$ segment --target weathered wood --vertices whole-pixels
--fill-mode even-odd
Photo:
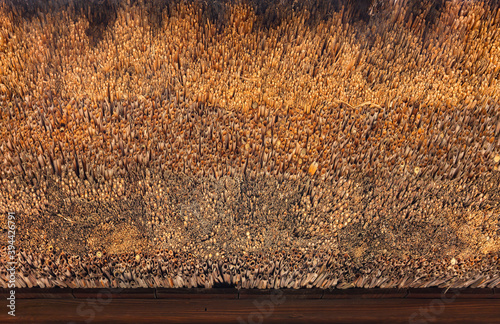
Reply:
[[[325,300],[299,300],[290,298],[272,308],[256,303],[255,300],[220,300],[216,299],[182,300],[113,300],[106,305],[92,304],[87,301],[73,300],[18,300],[16,306],[16,317],[11,317],[5,312],[0,313],[0,323],[65,323],[71,322],[82,323],[89,319],[94,323],[108,322],[131,323],[243,323],[259,322],[268,323],[352,323],[356,322],[371,323],[409,323],[412,316],[415,323],[421,318],[418,312],[425,312],[436,323],[499,323],[500,299],[486,299],[468,300],[458,299],[442,308],[433,309],[429,300],[419,299],[401,299]],[[257,306],[261,305],[261,311]]]

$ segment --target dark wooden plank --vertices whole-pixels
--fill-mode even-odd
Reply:
[[[303,299],[346,299],[353,298],[357,299],[394,298],[421,298],[426,299],[441,298],[445,292],[447,298],[500,298],[500,289],[484,288],[447,289],[443,288],[421,288],[399,289],[361,289],[363,288],[329,290],[313,289],[283,289],[279,290],[267,289],[250,289],[218,288],[209,289],[197,288],[193,289],[147,288],[135,288],[131,289],[111,288],[78,288],[74,289],[66,288],[16,288],[16,299],[53,299],[78,298],[94,298],[110,296],[111,298],[134,299],[168,298],[183,299],[211,298],[230,299],[268,298],[272,294],[284,295],[290,298]],[[1,297],[10,295],[10,289],[2,288],[0,292]]]
[[[487,288],[473,288],[457,289],[435,288],[409,288],[407,298],[420,298],[424,299],[447,298],[478,298],[482,299],[489,298],[494,298],[494,290]]]
[[[83,323],[87,321],[94,323],[112,322],[127,323],[302,323],[387,323],[500,323],[500,299],[457,299],[447,305],[443,302],[420,299],[330,299],[302,300],[287,298],[275,302],[257,299],[239,300],[235,299],[227,300],[208,299],[186,300],[168,300],[164,299],[148,300],[123,299],[97,303],[93,300],[59,300],[55,299],[39,300],[16,300],[16,318],[8,316],[6,311],[0,313],[0,323]]]
[[[229,299],[238,299],[238,290],[235,288],[216,288],[212,289],[198,288],[156,288],[156,297],[160,299],[195,299],[206,298]]]
[[[473,298],[485,299],[486,298],[494,298],[494,289],[488,288],[473,288],[469,289],[449,289],[446,293],[446,297],[452,296],[451,297],[472,299]]]
[[[372,289],[354,288],[352,289],[343,289],[325,290],[323,297],[323,299],[350,299],[348,298],[357,299],[364,299],[368,298],[372,299],[381,298],[404,298],[407,294],[407,289]]]
[[[15,293],[16,299],[62,299],[67,298],[72,299],[73,297],[71,288],[15,288]],[[0,289],[0,295],[5,296],[10,295],[10,289]]]
[[[267,299],[276,296],[278,297],[283,296],[287,298],[294,299],[321,299],[325,290],[317,289],[283,289],[279,290],[275,289],[239,289],[239,299]]]
[[[133,288],[129,289],[115,288],[85,288],[81,289],[76,287],[73,291],[73,296],[78,299],[78,298],[82,298],[117,299],[150,299],[155,298],[155,288]]]
[[[446,290],[446,288],[409,288],[407,298],[414,298],[431,299],[440,298],[444,297],[444,294]]]

